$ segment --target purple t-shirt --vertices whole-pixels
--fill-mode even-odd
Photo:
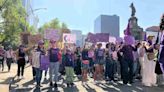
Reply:
[[[130,45],[124,45],[122,49],[121,48],[120,52],[123,52],[123,58],[127,59],[134,60],[133,53],[134,49],[135,48]]]

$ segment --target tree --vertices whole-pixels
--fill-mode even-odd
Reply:
[[[25,25],[28,31],[30,27],[28,23],[26,23],[26,18],[25,20],[26,12],[23,6],[22,7],[22,3],[21,1],[23,0],[0,0],[0,15],[1,19],[0,24],[0,43],[3,44],[8,43],[12,45],[16,45],[20,43],[20,33],[24,31],[25,29]]]
[[[53,19],[49,22],[44,24],[44,25],[39,28],[39,32],[43,34],[44,34],[44,31],[49,28],[57,29],[61,29],[61,33],[62,33],[62,29],[68,29],[67,25],[65,24],[67,23],[61,23],[58,18],[54,18],[56,19]]]

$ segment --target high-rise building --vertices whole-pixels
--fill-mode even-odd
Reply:
[[[94,22],[94,32],[97,33],[108,33],[112,36],[119,37],[119,32],[120,28],[119,21],[119,16],[115,15],[110,16],[112,15],[100,15],[99,18],[98,16]]]
[[[76,35],[76,45],[81,47],[83,44],[82,45],[83,41],[82,36],[82,31],[78,30],[72,30],[71,33]]]

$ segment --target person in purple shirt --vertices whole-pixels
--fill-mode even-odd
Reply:
[[[59,69],[60,62],[58,62],[62,59],[59,57],[61,55],[60,50],[61,49],[57,48],[56,43],[56,41],[52,40],[50,40],[51,48],[49,50],[49,54],[50,66],[49,70],[50,78],[50,86],[55,86],[53,87],[57,88],[58,77]],[[54,85],[53,82],[53,81],[55,81]]]
[[[134,64],[133,59],[134,61],[133,51],[135,51],[135,48],[131,45],[126,44],[124,45],[123,46],[120,50],[120,52],[124,53],[123,54],[122,67],[123,71],[122,69],[123,74],[122,72],[123,83],[126,84],[129,82],[130,84],[133,83],[133,62]]]

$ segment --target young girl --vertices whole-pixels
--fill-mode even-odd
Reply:
[[[70,49],[68,49],[66,50],[65,59],[65,65],[66,77],[67,87],[71,86],[69,85],[73,86],[74,84],[73,85],[74,77],[74,61],[73,54],[72,54]]]

